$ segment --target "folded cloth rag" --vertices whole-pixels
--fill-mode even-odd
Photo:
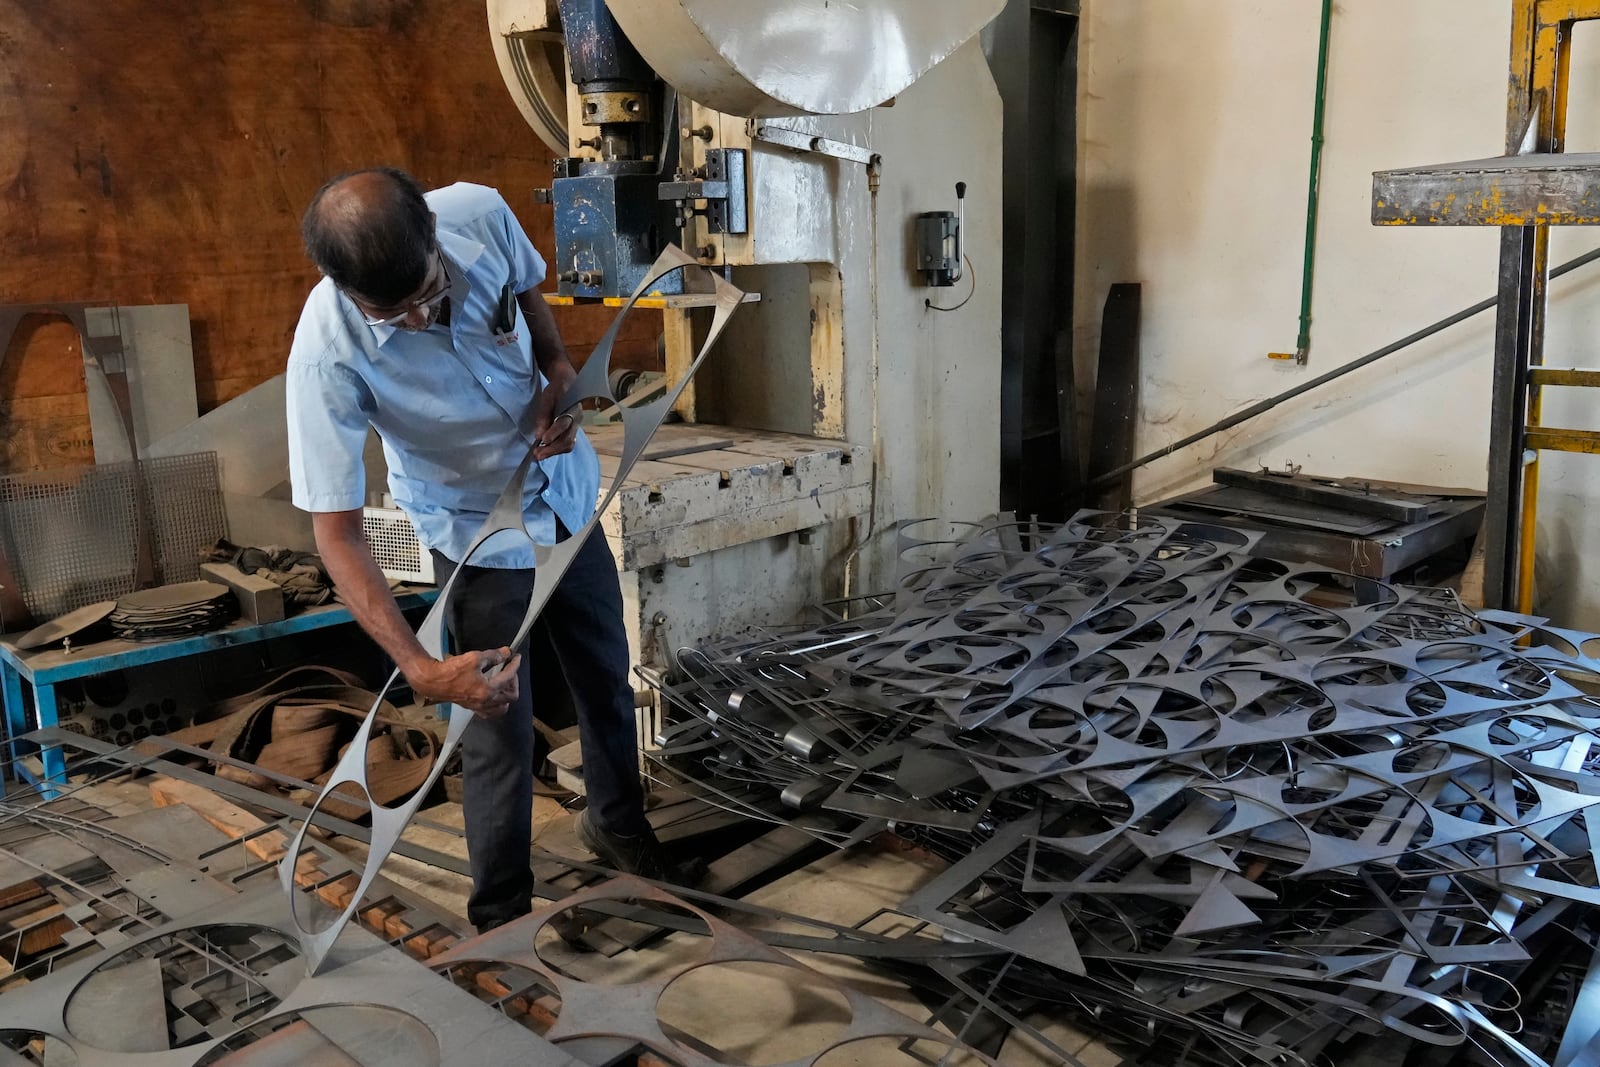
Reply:
[[[202,561],[232,564],[241,571],[271,580],[282,588],[286,599],[299,607],[321,605],[334,599],[333,585],[318,555],[277,546],[237,546],[225,539],[219,539],[210,548],[202,551]]]

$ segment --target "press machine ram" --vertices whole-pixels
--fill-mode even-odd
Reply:
[[[490,33],[504,79],[525,119],[557,156],[550,188],[528,191],[554,210],[556,302],[623,304],[663,245],[676,243],[759,299],[744,306],[676,408],[685,425],[664,427],[605,524],[623,573],[636,661],[662,665],[676,648],[713,635],[796,618],[808,604],[885,590],[893,577],[896,522],[923,517],[979,518],[998,508],[1000,444],[1001,102],[977,35],[1003,8],[1004,0],[780,0],[488,0]],[[669,380],[684,369],[707,322],[701,299],[674,280],[643,302],[663,311],[664,363]],[[591,432],[604,462],[610,440],[603,426]]]

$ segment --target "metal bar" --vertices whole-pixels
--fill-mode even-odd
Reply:
[[[101,741],[61,729],[36,731],[27,738],[40,744],[66,745],[80,749],[96,757],[123,758],[128,766],[152,771],[211,790],[229,799],[248,805],[255,805],[297,821],[304,821],[309,811],[306,807],[289,800],[159,758],[143,757],[131,759],[121,756],[122,750]],[[455,873],[470,875],[470,869],[465,859],[408,842],[401,838],[392,849],[394,853]],[[365,844],[370,842],[370,830],[333,816],[319,809],[312,820],[312,824]],[[286,837],[293,829],[284,827]]]
[[[1383,226],[1469,226],[1600,225],[1600,190],[1593,177],[1600,168],[1600,153],[1568,154],[1549,153],[1451,163],[1374,172],[1372,224]]]
[[[1532,370],[1542,363],[1548,299],[1549,226],[1541,226],[1532,233],[1532,260],[1522,284],[1528,286],[1525,296],[1519,290],[1519,298],[1528,300],[1528,330],[1521,340],[1526,405],[1523,414],[1523,459],[1520,525],[1517,533],[1515,603],[1519,611],[1532,612],[1533,604],[1540,460],[1539,451],[1527,444],[1527,430],[1539,428],[1542,418],[1542,391],[1531,379]],[[1530,77],[1533,141],[1525,146],[1529,152],[1564,153],[1570,64],[1570,22],[1565,22],[1543,2],[1534,11]],[[1554,186],[1535,206],[1535,216],[1553,200],[1563,200],[1564,183],[1591,184],[1592,173],[1566,171],[1553,175]],[[1552,155],[1554,162],[1582,165],[1582,158]],[[1580,191],[1577,215],[1584,214]],[[1516,127],[1508,122],[1508,140]],[[1514,90],[1520,92],[1521,86],[1513,81]]]
[[[1098,368],[1096,376],[1088,475],[1093,478],[1102,470],[1127,461],[1134,453],[1138,414],[1142,287],[1140,283],[1113,283],[1108,293],[1103,311]],[[1132,478],[1127,478],[1093,502],[1104,510],[1121,511],[1132,506]]]
[[[1539,367],[1530,370],[1529,381],[1531,386],[1580,387],[1588,388],[1600,387],[1600,370],[1588,369],[1572,369]]]
[[[1527,446],[1532,449],[1591,454],[1600,454],[1600,431],[1584,430],[1572,430],[1540,427],[1536,429],[1530,428],[1526,436]]]
[[[1541,21],[1549,23],[1595,20],[1600,18],[1600,3],[1595,0],[1537,0],[1538,16]]]
[[[11,761],[19,760],[21,755],[16,749],[15,740],[28,730],[20,674],[9,661],[0,661],[0,691],[3,695],[6,735],[9,741],[9,757]]]
[[[1485,545],[1484,599],[1486,607],[1505,608],[1515,603],[1515,566],[1520,529],[1526,401],[1526,340],[1531,322],[1530,290],[1533,233],[1531,228],[1506,228],[1502,233],[1499,274],[1501,295],[1496,322],[1488,470],[1488,490]]]
[[[264,625],[236,624],[225,629],[168,642],[143,645],[97,655],[89,651],[69,653],[58,650],[27,654],[19,652],[8,643],[0,641],[0,658],[33,684],[40,685],[99,674],[125,667],[141,666],[190,656],[218,649],[254,643],[343,624],[354,621],[348,609],[342,606],[315,607],[288,619]],[[400,595],[397,599],[403,612],[427,606],[439,597],[439,589],[426,589]]]
[[[1091,489],[1109,484],[1122,475],[1138,469],[1266,412],[1284,403],[1415,344],[1498,305],[1499,297],[1493,296],[1438,321],[1406,337],[1275,396],[1244,408],[1201,430],[1096,477],[1090,484]],[[1563,264],[1549,272],[1553,279],[1600,259],[1600,247]]]
[[[1014,2],[1006,3],[986,32],[985,56],[1003,105],[1003,157],[1023,161],[1001,169],[1003,253],[999,267],[1002,329],[1000,335],[1000,507],[1020,513],[1060,520],[1075,506],[1083,475],[1072,348],[1075,202],[1077,177],[1076,96],[1080,26],[1075,4]]]
[[[757,140],[803,152],[816,153],[871,166],[876,164],[880,157],[869,148],[835,140],[768,123],[760,123],[753,126],[751,136]]]
[[[1429,517],[1430,505],[1415,501],[1377,495],[1329,484],[1307,477],[1219,468],[1213,471],[1213,480],[1219,484],[1239,487],[1293,500],[1339,508],[1347,511],[1409,523],[1421,522]]]
[[[1542,416],[1542,393],[1538,386],[1531,382],[1531,371],[1542,363],[1548,303],[1549,228],[1540,226],[1533,233],[1533,258],[1530,300],[1530,325],[1526,342],[1527,407],[1524,436],[1525,464],[1523,475],[1524,483],[1517,564],[1517,610],[1530,614],[1533,609],[1534,579],[1540,464],[1539,451],[1527,443],[1526,427],[1539,428]]]
[[[35,685],[34,696],[37,724],[41,730],[56,728],[59,723],[57,698],[54,684]],[[67,780],[64,757],[59,746],[45,745],[40,748],[44,779],[49,782],[65,784]]]

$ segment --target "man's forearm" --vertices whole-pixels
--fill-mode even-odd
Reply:
[[[329,574],[356,622],[389,656],[407,677],[413,675],[418,666],[433,659],[421,645],[400,609],[358,526],[353,537],[349,529],[317,530],[318,548]]]
[[[417,695],[443,703],[457,704],[487,718],[502,716],[519,694],[518,657],[508,648],[467,651],[438,660],[423,647],[405,620],[365,540],[359,511],[313,513],[313,525],[323,562],[355,620],[394,661]]]

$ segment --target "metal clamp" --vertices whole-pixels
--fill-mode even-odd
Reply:
[[[753,139],[803,152],[816,153],[863,164],[872,169],[877,169],[882,157],[869,148],[810,134],[790,128],[751,120],[748,128],[749,136]]]

